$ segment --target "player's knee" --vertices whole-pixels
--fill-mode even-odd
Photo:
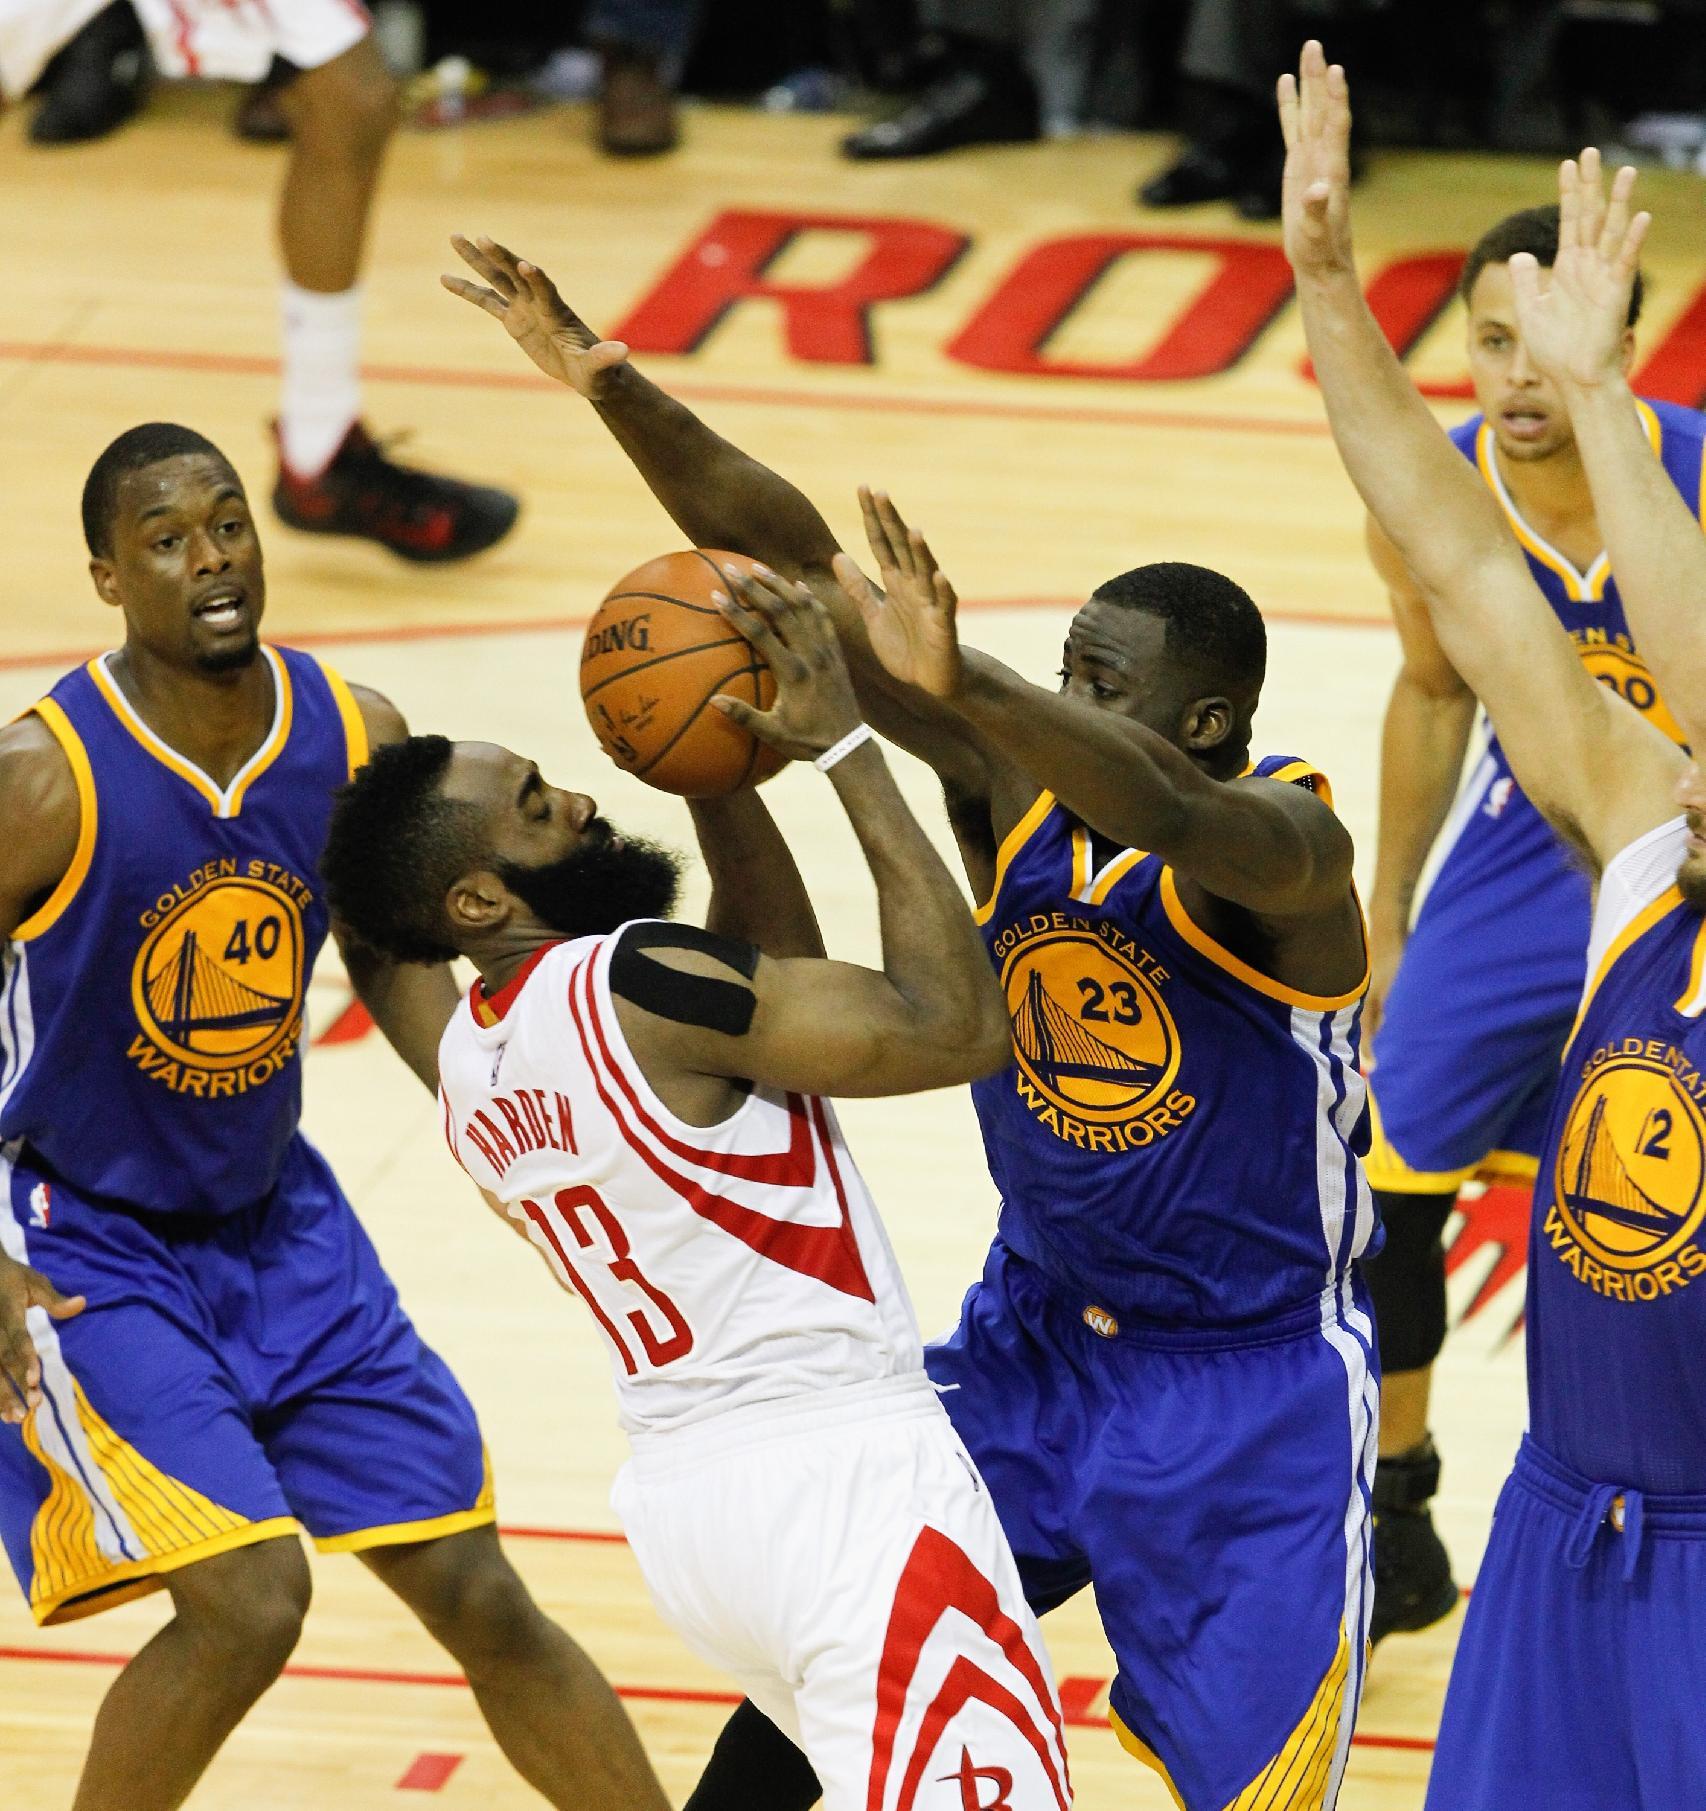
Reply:
[[[1421,1196],[1378,1191],[1376,1196],[1387,1235],[1383,1252],[1365,1266],[1375,1314],[1381,1369],[1387,1374],[1423,1369],[1432,1364],[1442,1348],[1447,1330],[1447,1306],[1442,1235],[1456,1195]]]
[[[343,56],[299,76],[286,91],[285,104],[297,149],[302,152],[364,163],[377,160],[400,118],[400,89],[367,38]]]
[[[490,1530],[437,1541],[411,1570],[406,1599],[428,1629],[471,1675],[534,1653],[545,1619]]]
[[[301,1547],[295,1540],[274,1540],[187,1568],[172,1584],[178,1621],[212,1687],[239,1696],[258,1696],[281,1672],[299,1641],[311,1596],[311,1578]]]

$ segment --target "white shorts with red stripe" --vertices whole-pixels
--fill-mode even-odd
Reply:
[[[697,1653],[726,1672],[808,1755],[823,1785],[825,1811],[1066,1811],[1072,1803],[1060,1711],[1046,1652],[986,1489],[922,1375],[866,1383],[711,1418],[698,1426],[639,1442],[612,1495],[660,1613]]]
[[[264,77],[276,55],[304,69],[317,68],[351,48],[371,31],[371,18],[357,0],[132,0],[146,32],[156,67],[167,77],[207,77],[251,81]],[[52,56],[106,6],[107,0],[0,0],[0,96],[18,97],[33,85]]]

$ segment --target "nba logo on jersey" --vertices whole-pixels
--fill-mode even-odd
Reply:
[[[45,1230],[49,1228],[51,1215],[51,1187],[46,1181],[37,1183],[29,1195],[30,1224],[32,1229]]]
[[[1508,805],[1514,785],[1514,779],[1508,775],[1501,775],[1490,787],[1482,807],[1482,814],[1491,819],[1499,819]]]

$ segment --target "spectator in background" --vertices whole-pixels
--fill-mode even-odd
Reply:
[[[675,91],[700,24],[702,0],[595,0],[586,18],[586,33],[604,60],[598,124],[598,144],[608,155],[629,157],[658,155],[674,149],[680,139]]]

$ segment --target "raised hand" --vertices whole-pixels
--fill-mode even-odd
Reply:
[[[1561,164],[1559,174],[1560,218],[1559,244],[1549,283],[1543,286],[1541,270],[1533,254],[1519,253],[1509,260],[1518,322],[1525,352],[1546,376],[1564,384],[1593,385],[1621,375],[1626,360],[1629,308],[1641,247],[1652,219],[1648,212],[1629,212],[1637,171],[1628,165],[1617,171],[1607,200],[1598,151],[1591,147]]]
[[[887,494],[860,486],[859,495],[868,540],[880,572],[882,589],[879,593],[846,553],[834,556],[835,577],[861,610],[873,652],[892,677],[942,698],[952,697],[961,685],[963,666],[956,625],[957,597],[920,532],[907,526]]]
[[[628,359],[628,347],[620,341],[600,340],[561,298],[552,280],[541,270],[486,236],[474,241],[454,234],[450,243],[462,260],[485,281],[479,284],[461,276],[443,275],[442,286],[502,322],[511,337],[544,374],[596,402],[612,372]]]
[[[759,566],[749,578],[732,565],[723,567],[730,594],[714,593],[714,600],[729,620],[763,656],[776,680],[777,694],[768,712],[725,693],[711,700],[725,714],[791,759],[811,759],[831,748],[860,724],[861,715],[837,635],[827,612],[808,589]]]
[[[39,1307],[55,1320],[66,1320],[81,1312],[86,1304],[83,1297],[64,1298],[45,1277],[33,1269],[0,1254],[0,1423],[19,1423],[41,1403],[41,1363],[26,1323],[29,1310]]]
[[[1348,86],[1342,66],[1327,64],[1321,42],[1310,39],[1302,49],[1298,76],[1282,75],[1278,85],[1278,106],[1286,153],[1282,187],[1283,238],[1286,253],[1296,276],[1317,278],[1354,272],[1349,203],[1351,182],[1349,152],[1351,117]]]

